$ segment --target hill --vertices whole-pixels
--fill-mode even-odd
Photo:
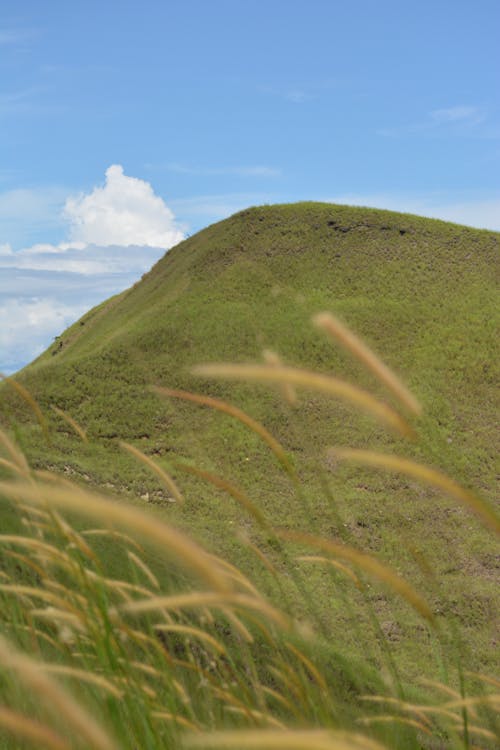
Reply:
[[[2,421],[9,425],[34,465],[53,468],[112,490],[126,490],[259,577],[273,590],[273,578],[251,551],[255,543],[273,558],[272,544],[235,501],[186,469],[186,465],[225,477],[243,488],[275,526],[348,538],[385,559],[421,584],[429,568],[442,589],[435,594],[438,613],[461,622],[474,645],[471,665],[488,670],[494,657],[495,547],[477,520],[462,508],[409,480],[345,466],[327,466],[324,446],[345,445],[402,453],[440,468],[494,500],[498,306],[497,289],[499,234],[391,212],[313,203],[251,208],[204,230],[173,248],[135,286],[92,310],[59,337],[45,353],[17,376],[48,416],[51,438],[48,444],[30,408],[17,392],[4,386],[0,405]],[[419,443],[409,445],[345,406],[309,392],[299,393],[298,405],[286,404],[278,388],[200,379],[190,372],[196,362],[261,361],[265,348],[278,353],[283,362],[338,375],[387,397],[373,377],[310,325],[310,316],[324,309],[338,315],[399,373],[424,406],[424,416],[418,421]],[[292,456],[304,489],[298,493],[257,436],[226,416],[180,399],[162,399],[147,388],[152,384],[188,390],[231,400],[263,423]],[[427,637],[402,603],[391,604],[379,590],[373,592],[373,605],[393,650],[404,652],[404,672],[414,676],[435,653],[421,651]],[[330,579],[319,571],[310,573],[311,592],[326,626],[336,617],[333,632],[353,650],[357,635],[343,631],[344,601],[329,601]],[[188,498],[185,507],[173,502],[151,473],[119,448],[120,439],[133,444],[170,471]],[[90,442],[83,444],[61,415],[50,411],[52,405],[67,413],[85,429]]]

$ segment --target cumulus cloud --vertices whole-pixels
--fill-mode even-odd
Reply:
[[[93,189],[90,193],[68,198],[64,205],[63,216],[68,225],[67,240],[56,245],[42,242],[14,251],[8,243],[0,244],[0,317],[5,323],[0,331],[0,371],[11,373],[23,366],[46,348],[53,337],[96,304],[130,286],[162,256],[166,250],[184,238],[183,229],[176,222],[173,212],[145,181],[125,175],[121,166],[113,165],[106,172],[105,184]],[[44,201],[28,191],[12,191],[0,198],[0,220],[21,221],[16,211],[26,197],[30,198],[34,215],[42,222]]]
[[[125,175],[120,165],[112,165],[106,171],[106,181],[104,187],[97,187],[89,194],[67,199],[65,206],[65,215],[70,223],[70,238],[73,242],[103,246],[117,245],[126,246],[131,245],[168,248],[182,240],[184,235],[180,228],[176,225],[174,214],[159,196],[155,195],[150,184],[143,180]]]

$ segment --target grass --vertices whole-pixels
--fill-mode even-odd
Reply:
[[[333,538],[274,525],[265,513],[225,480],[215,483],[235,498],[264,534],[251,547],[274,581],[270,598],[245,573],[149,512],[106,497],[44,471],[32,471],[19,448],[4,433],[0,495],[11,505],[11,532],[0,535],[2,618],[0,657],[3,668],[0,715],[5,748],[18,747],[21,741],[36,747],[152,748],[156,747],[346,749],[493,747],[500,736],[495,712],[500,702],[499,683],[486,674],[470,672],[465,629],[435,607],[440,587],[439,575],[425,555],[413,552],[423,574],[417,585],[360,544],[346,527]],[[445,491],[495,535],[499,521],[486,501],[443,474],[402,458],[343,448],[334,458],[394,470]],[[280,444],[251,417],[219,400],[173,391],[161,395],[187,400],[232,417],[265,444],[294,487],[306,529],[314,528],[307,493]],[[408,682],[392,639],[410,622],[420,629],[443,678],[426,677],[424,660],[418,682]],[[387,385],[404,394],[403,405],[416,405],[397,378],[355,342],[349,349]],[[290,379],[290,369],[273,362],[258,369],[259,378],[324,390],[323,378]],[[348,626],[361,649],[345,651],[332,625],[341,604],[343,628]],[[324,604],[318,601],[311,569],[321,570],[332,602],[327,623]],[[172,490],[172,479],[133,447],[131,453]],[[243,377],[251,369],[211,365],[211,375]],[[367,406],[356,388],[334,388],[356,408]],[[380,616],[379,599],[395,616],[392,629]],[[110,576],[109,561],[120,556],[120,576]],[[86,445],[86,436],[77,424],[65,418]],[[81,515],[98,523],[98,528],[82,527]],[[383,425],[387,421],[384,410],[370,409]],[[158,576],[154,568],[159,559],[169,567]],[[107,540],[103,555],[93,542],[99,538]],[[206,472],[190,467],[198,477],[207,480]],[[332,507],[328,522],[336,520]]]
[[[174,673],[188,696],[198,700],[207,680],[215,694],[190,715],[172,686],[157,692],[170,708],[148,707],[142,694],[130,736],[115,721],[129,723],[128,714],[114,706],[104,722],[122,747],[161,747],[189,722],[206,736],[207,729],[278,725],[321,732],[296,738],[306,747],[358,746],[353,731],[389,747],[487,747],[495,728],[484,700],[485,678],[499,667],[494,626],[498,603],[495,579],[494,478],[496,308],[494,280],[499,235],[399,214],[314,204],[251,209],[210,228],[169,252],[135,287],[89,313],[61,337],[63,345],[47,352],[1,391],[0,414],[19,447],[4,443],[5,459],[26,477],[23,506],[58,501],[75,534],[89,546],[86,554],[44,519],[33,526],[32,512],[9,501],[1,505],[4,534],[48,536],[57,548],[75,545],[99,592],[104,639],[88,658],[102,676],[116,677],[108,661],[121,636],[107,610],[153,638],[153,652],[146,658],[138,644],[119,658],[163,672],[165,656],[157,657],[158,634],[150,624],[196,628],[229,649],[236,684],[224,673],[215,685],[188,666],[189,680]],[[140,599],[140,588],[144,599],[200,594],[226,596],[223,606],[193,614],[179,610],[172,619],[153,623],[153,612],[125,610],[116,599]],[[214,570],[204,549],[217,558],[216,579],[199,584],[194,563],[166,557],[139,520],[146,503],[151,532],[173,527],[201,556],[201,572]],[[36,574],[39,557],[8,547],[10,586]],[[54,578],[52,569],[38,580],[73,588],[79,608],[93,610],[91,590],[87,606],[81,600],[81,579]],[[60,631],[39,615],[44,636],[30,635],[16,646],[27,649]],[[204,670],[207,644],[190,638],[179,646],[188,663],[192,644]],[[99,527],[90,530],[75,510],[79,503],[96,511]],[[26,632],[35,625],[25,612],[24,590],[16,616]],[[72,488],[35,472],[48,470],[78,483]],[[246,740],[212,739],[222,747],[265,740],[246,734]],[[169,726],[160,732],[152,711],[170,714]],[[306,664],[318,669],[328,689],[321,691]],[[129,527],[119,526],[124,501],[131,510]],[[261,610],[228,595],[255,596]],[[370,343],[368,347],[338,320],[339,315]],[[161,638],[178,649],[179,630]],[[288,747],[289,734],[265,739]],[[101,700],[85,688],[83,702]],[[221,573],[233,583],[221,593]],[[481,708],[462,701],[476,695]],[[118,587],[111,596],[103,577]],[[229,705],[220,697],[234,687]],[[51,662],[57,651],[39,653]],[[138,550],[136,531],[146,534]],[[290,644],[306,658],[291,656]],[[10,622],[7,635],[20,634]],[[373,352],[386,355],[389,368]],[[63,651],[75,670],[79,663]]]

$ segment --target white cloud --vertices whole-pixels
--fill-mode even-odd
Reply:
[[[2,360],[0,364],[0,370],[5,374],[10,374],[42,353],[54,336],[80,317],[86,310],[86,306],[83,302],[73,305],[62,304],[60,300],[52,298],[33,298],[31,299],[17,299],[0,302],[0,318],[5,321],[0,329],[0,349],[2,353]]]
[[[10,254],[0,255],[0,268],[7,268],[38,271],[47,271],[68,272],[85,275],[112,274],[126,273],[139,275],[150,268],[164,253],[162,248],[142,246],[110,246],[104,247],[91,245],[82,247],[65,244],[64,248],[48,245],[38,245]]]
[[[120,165],[111,165],[106,172],[106,184],[102,187],[96,187],[90,194],[68,199],[65,205],[65,215],[70,223],[70,237],[73,242],[103,246],[118,245],[126,246],[133,245],[168,248],[182,240],[184,235],[181,229],[176,225],[173,213],[159,196],[155,195],[150,184],[143,180],[125,175]]]
[[[89,309],[110,296],[130,286],[162,256],[166,250],[184,238],[184,233],[176,223],[173,212],[145,181],[124,175],[122,167],[114,164],[107,170],[105,186],[94,188],[89,194],[66,199],[63,214],[68,226],[69,239],[56,245],[40,242],[14,252],[8,242],[0,245],[0,314],[3,324],[0,334],[0,372],[14,372],[44,350],[52,338]],[[22,222],[22,205],[37,225],[42,226],[48,199],[41,192],[18,190],[0,196],[0,218],[13,223]]]

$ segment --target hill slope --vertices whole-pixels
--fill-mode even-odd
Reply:
[[[274,524],[337,535],[344,529],[359,544],[378,553],[419,580],[423,574],[407,551],[416,544],[437,575],[446,579],[447,613],[462,618],[481,643],[476,661],[484,665],[493,654],[494,551],[479,524],[463,510],[409,481],[342,467],[327,475],[323,452],[325,445],[350,445],[402,452],[440,467],[493,499],[494,448],[498,311],[497,284],[500,235],[402,214],[314,203],[251,208],[206,229],[170,250],[138,284],[88,313],[18,377],[48,414],[50,404],[66,411],[86,429],[91,443],[83,445],[59,416],[51,414],[52,445],[46,445],[31,412],[15,392],[4,390],[1,405],[3,421],[14,427],[22,446],[37,465],[50,465],[101,485],[131,489],[215,548],[250,566],[236,529],[261,542],[262,538],[234,502],[175,466],[177,459],[231,479],[245,488]],[[333,373],[385,395],[369,375],[310,326],[311,314],[330,309],[356,331],[402,376],[423,404],[425,415],[419,424],[421,442],[408,448],[368,419],[316,395],[304,394],[296,407],[289,407],[274,389],[199,380],[190,374],[192,364],[209,361],[260,361],[265,348],[277,351],[285,362]],[[186,402],[160,400],[146,388],[150,383],[207,393],[234,401],[267,426],[294,456],[307,493],[307,508],[256,436],[229,418]],[[183,510],[170,502],[153,477],[119,450],[118,439],[131,442],[171,470],[190,498]],[[408,650],[408,673],[415,672],[421,656],[412,619],[395,642],[415,642]],[[311,585],[322,599],[327,584],[320,574]],[[456,591],[457,575],[470,575],[470,586]],[[387,601],[379,597],[376,610],[383,620]]]

